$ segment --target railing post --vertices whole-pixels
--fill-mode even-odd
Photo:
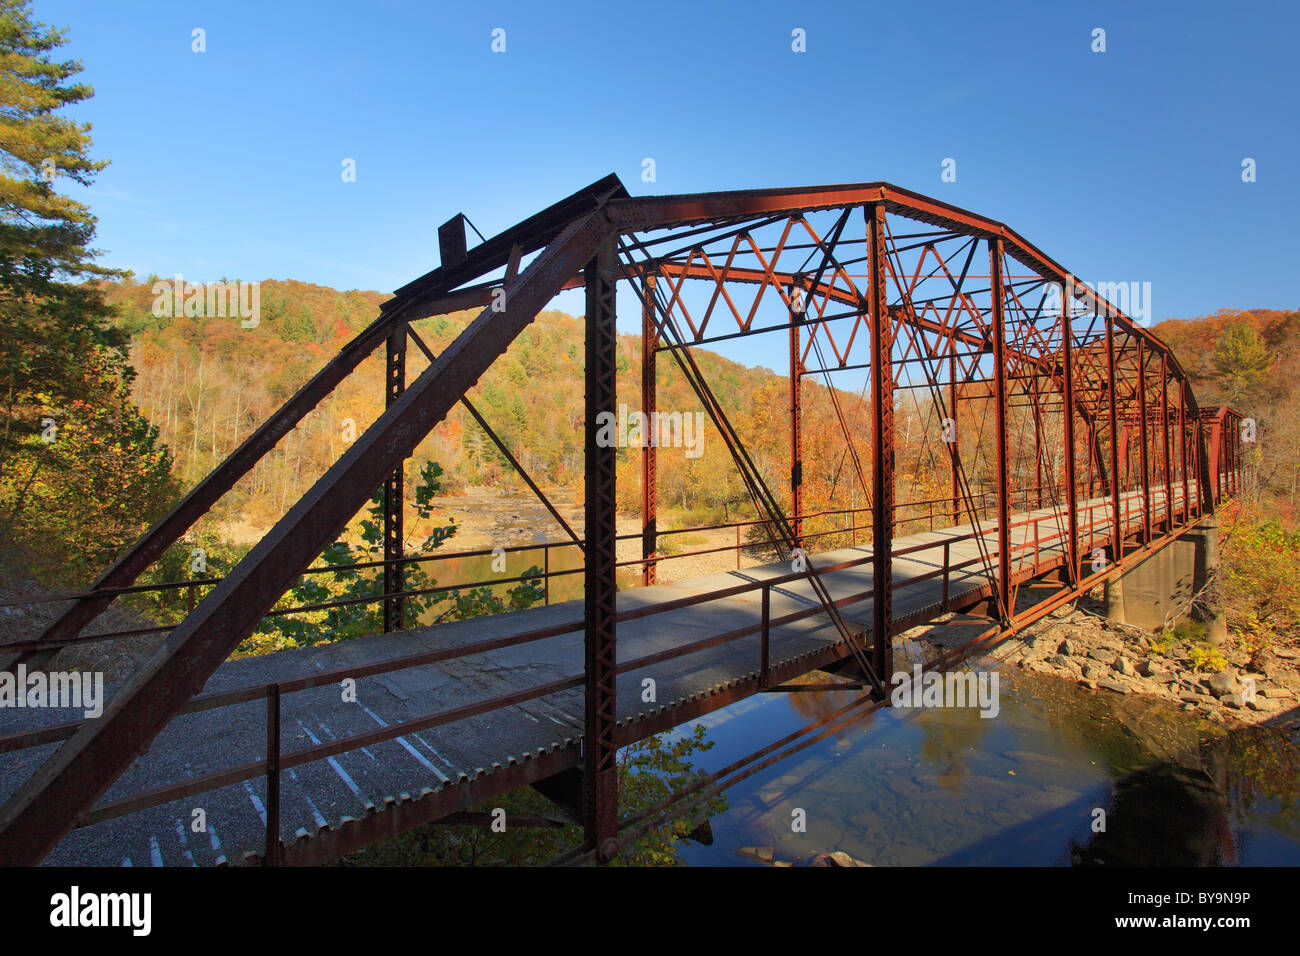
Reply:
[[[769,685],[770,647],[770,585],[764,584],[761,594],[761,636],[760,669],[760,687],[766,689]]]
[[[949,586],[950,574],[950,541],[945,539],[943,546],[943,569],[941,603],[941,611],[946,613],[948,609]]]
[[[278,683],[267,686],[267,746],[266,769],[266,822],[264,866],[277,866],[281,863],[280,824],[280,687]]]
[[[616,447],[599,441],[598,416],[616,409],[617,334],[616,329],[616,256],[612,239],[605,239],[586,268],[585,459],[585,673],[584,828],[586,841],[599,861],[608,861],[618,829],[618,773],[614,735],[616,720],[616,516],[615,511]]]
[[[736,535],[736,567],[738,571],[741,566],[741,534],[740,527],[738,524],[735,529]]]
[[[549,558],[550,548],[549,544],[543,546],[544,574],[543,573],[544,586],[544,605],[549,607],[550,601],[550,591],[551,587],[550,572],[550,562]]]

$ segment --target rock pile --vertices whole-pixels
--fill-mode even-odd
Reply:
[[[1296,708],[1300,693],[1300,651],[1282,648],[1249,655],[1243,650],[1223,650],[1228,667],[1216,672],[1197,670],[1190,643],[1174,641],[1168,648],[1155,649],[1148,634],[1130,626],[1116,624],[1085,611],[1077,610],[1044,622],[1045,627],[1000,645],[992,655],[1007,664],[1076,681],[1086,688],[1122,694],[1143,694],[1180,703],[1185,710],[1219,723],[1256,723]]]

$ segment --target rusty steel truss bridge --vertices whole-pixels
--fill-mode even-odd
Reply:
[[[896,634],[957,612],[984,619],[979,636],[931,664],[947,667],[1019,630],[1150,556],[1202,520],[1240,479],[1239,416],[1227,408],[1200,408],[1178,359],[1153,335],[1004,224],[884,182],[633,198],[612,174],[470,249],[462,215],[440,227],[441,266],[396,291],[373,321],[81,594],[61,595],[63,609],[41,634],[0,647],[0,667],[45,669],[63,648],[145,632],[87,633],[86,628],[123,593],[186,588],[191,606],[155,654],[118,688],[97,720],[50,713],[0,730],[0,862],[205,862],[322,863],[428,822],[480,823],[482,802],[530,784],[555,801],[557,815],[511,821],[528,827],[581,821],[585,843],[560,861],[606,861],[653,824],[886,703]],[[436,557],[403,551],[405,459],[461,403],[565,530],[565,539],[510,550],[544,558],[547,606],[429,627],[410,624],[405,569]],[[641,408],[654,413],[661,364],[684,379],[731,458],[755,517],[709,529],[736,528],[737,571],[661,584],[658,569],[683,553],[663,542],[692,529],[658,529],[657,448],[633,450],[641,459],[642,533],[618,536],[615,519],[616,448],[598,439],[597,416],[618,406],[616,304],[641,315]],[[585,525],[575,533],[473,403],[469,392],[558,292],[585,289]],[[135,582],[372,353],[384,349],[387,408],[225,577],[144,586]],[[618,814],[617,749],[818,669],[841,668],[856,701],[628,819]],[[303,576],[338,571],[314,562],[382,488],[384,559],[365,565],[382,578],[383,634],[232,661],[230,655],[269,613],[302,613],[340,602],[272,610]],[[789,357],[788,458],[778,472],[755,460],[696,359],[698,347],[767,333]],[[803,406],[814,395],[831,403],[844,446],[805,449]],[[859,497],[807,503],[806,465],[832,459]],[[479,313],[438,355],[420,337],[419,321],[468,309]],[[901,462],[894,419],[912,403],[924,453]],[[740,571],[741,528],[760,534],[771,563]],[[226,840],[186,839],[184,824],[199,804]],[[582,576],[581,600],[550,602],[550,579],[565,572]],[[846,371],[865,382],[853,415],[830,377]],[[551,570],[549,557],[558,546],[582,553],[580,570]],[[657,676],[661,702],[646,706],[637,693],[643,675]],[[408,381],[406,357],[414,347],[429,364]],[[354,679],[361,702],[339,703],[338,685]],[[1026,602],[1027,584],[1054,582],[1049,596]],[[637,571],[641,586],[617,588],[619,567]],[[640,555],[617,560],[619,539]]]

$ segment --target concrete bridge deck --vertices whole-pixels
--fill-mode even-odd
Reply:
[[[573,625],[560,636],[357,679],[356,701],[346,701],[335,683],[282,696],[281,748],[286,756],[307,747],[572,677],[584,671],[581,600],[526,611],[288,651],[225,663],[207,683],[205,693],[257,686],[525,633],[541,627]],[[393,803],[400,805],[434,795],[450,810],[580,764],[584,715],[581,681],[570,689],[288,769],[282,774],[281,835],[287,846]],[[239,860],[264,846],[266,779],[257,777],[76,829],[47,858],[49,865],[208,865]],[[759,636],[754,634],[620,673],[617,693],[622,744],[670,727],[758,691]],[[266,757],[266,707],[256,700],[177,716],[104,798],[112,801]],[[972,527],[965,525],[895,538],[893,567],[895,627],[908,627],[943,615],[943,578],[926,576],[945,567],[961,566],[947,577],[949,608],[969,606],[991,592]],[[738,628],[761,624],[760,589],[618,623],[619,666]],[[822,613],[771,627],[770,658],[773,681],[785,680],[846,656],[838,634]],[[819,570],[859,562],[821,575],[829,591],[852,628],[869,631],[872,617],[870,547],[854,547],[812,556]],[[1064,511],[1049,508],[1013,515],[1013,565],[1020,580],[1064,564]],[[790,574],[785,562],[619,593],[619,614]],[[58,745],[0,754],[0,797],[10,795]],[[806,579],[771,587],[771,619],[819,606]],[[1081,552],[1109,539],[1104,498],[1080,503]],[[73,719],[70,713],[49,710],[6,712],[6,733]],[[1139,494],[1125,495],[1128,531],[1141,522]],[[996,526],[980,523],[986,552],[996,551]],[[655,681],[656,703],[642,701],[642,679]],[[206,816],[206,833],[191,830],[196,808]],[[1152,494],[1155,517],[1164,512],[1161,493]],[[532,765],[521,777],[501,773]]]

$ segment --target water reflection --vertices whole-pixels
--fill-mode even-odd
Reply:
[[[1148,699],[1093,694],[1047,676],[1002,672],[1001,713],[983,720],[975,709],[883,710],[729,790],[731,810],[712,821],[713,846],[685,846],[682,859],[696,865],[755,865],[736,851],[744,846],[772,846],[779,861],[805,862],[820,853],[841,850],[875,865],[1169,865],[1300,864],[1300,751],[1293,736],[1270,727],[1231,733]],[[849,702],[852,692],[770,695],[749,700],[710,720],[716,746],[705,769],[720,766]],[[795,809],[806,811],[806,832],[791,831]],[[1097,827],[1098,811],[1104,811],[1104,830]]]

